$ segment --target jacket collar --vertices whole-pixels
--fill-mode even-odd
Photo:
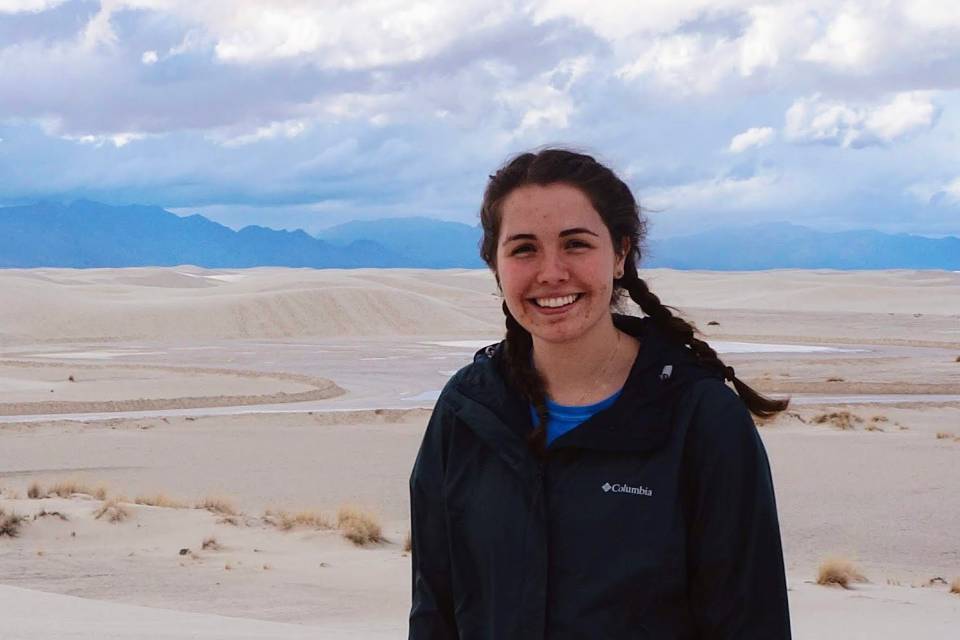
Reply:
[[[565,448],[575,448],[612,451],[651,451],[661,447],[670,435],[674,406],[679,395],[693,381],[706,377],[719,377],[700,366],[691,350],[668,339],[648,318],[615,314],[613,320],[617,328],[639,339],[641,346],[620,397],[612,406],[596,414],[586,422],[554,441],[549,451]],[[505,373],[504,342],[478,350],[472,366],[468,368],[448,396],[454,410],[475,433],[513,467],[520,469],[530,457],[526,437],[532,428],[528,401],[507,382]]]

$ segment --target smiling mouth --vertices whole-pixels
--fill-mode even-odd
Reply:
[[[555,309],[568,306],[574,303],[582,297],[583,293],[577,293],[563,296],[544,298],[532,298],[530,299],[536,307]]]

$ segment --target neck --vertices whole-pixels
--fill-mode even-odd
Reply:
[[[631,363],[636,353],[634,339],[622,340],[612,321],[612,316],[608,316],[584,336],[574,342],[552,343],[533,338],[533,364],[545,381],[548,394],[557,402],[579,404],[576,400],[594,395],[606,393],[611,381],[622,384],[624,357]],[[617,348],[619,341],[621,349]]]

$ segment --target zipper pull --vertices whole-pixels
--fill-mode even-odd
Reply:
[[[659,377],[661,381],[667,381],[671,377],[673,369],[672,365],[667,365],[663,367]]]

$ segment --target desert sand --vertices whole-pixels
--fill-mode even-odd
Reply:
[[[501,338],[502,318],[494,282],[486,271],[252,269],[224,271],[184,266],[170,269],[0,270],[0,376],[0,511],[18,515],[15,537],[0,535],[0,611],[4,638],[266,638],[403,638],[409,597],[407,478],[434,398],[450,374],[469,361],[476,347]],[[960,577],[960,281],[958,273],[791,271],[725,273],[654,270],[645,274],[660,297],[694,320],[744,380],[767,392],[790,395],[797,401],[788,413],[759,426],[774,473],[788,575],[795,639],[950,637],[960,626],[960,595],[950,593],[950,583]],[[382,541],[359,546],[347,539],[335,516],[344,504],[367,510],[382,524]],[[867,580],[843,588],[816,585],[818,566],[831,554],[853,560]],[[77,493],[56,496],[51,489],[69,479]],[[208,497],[221,511],[193,507]],[[97,518],[111,497],[119,502]],[[111,523],[117,508],[127,515]]]

